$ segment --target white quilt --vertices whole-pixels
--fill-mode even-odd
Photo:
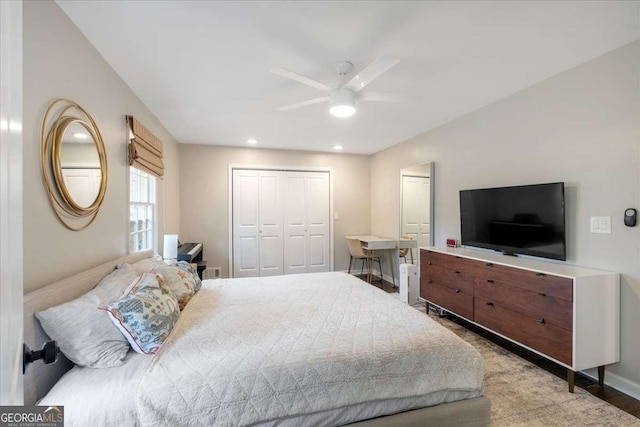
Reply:
[[[138,421],[145,426],[214,425],[310,425],[343,424],[356,421],[358,410],[348,412],[345,408],[361,408],[365,402],[388,400],[407,403],[408,407],[389,409],[394,412],[415,408],[427,395],[437,402],[480,396],[483,391],[483,362],[479,353],[471,346],[427,317],[376,288],[343,273],[318,273],[251,279],[225,279],[208,282],[184,310],[174,330],[142,377],[137,393]]]

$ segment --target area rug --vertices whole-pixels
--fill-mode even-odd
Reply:
[[[430,317],[450,330],[472,345],[482,354],[485,364],[485,395],[492,400],[492,426],[617,426],[640,426],[640,419],[633,416],[597,398],[579,387],[575,387],[575,393],[569,393],[567,382],[493,343],[450,320],[444,319],[430,312]],[[425,314],[425,304],[413,306]]]

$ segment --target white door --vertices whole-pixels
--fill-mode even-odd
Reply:
[[[285,183],[284,222],[285,231],[284,256],[285,274],[330,271],[330,215],[329,174],[325,172],[284,172],[284,179]]]
[[[418,247],[430,245],[430,178],[417,176],[402,176],[402,235],[407,235],[418,242]]]
[[[307,175],[307,225],[308,247],[308,272],[326,272],[330,271],[330,223],[331,215],[330,213],[329,174],[325,172],[309,172]]]
[[[285,238],[284,249],[284,254],[285,274],[306,273],[308,268],[308,255],[306,204],[307,180],[305,172],[285,172],[284,177],[285,186],[284,197],[284,234]]]
[[[262,170],[246,170],[234,169],[232,177],[232,193],[233,273],[234,277],[252,277],[312,272],[331,271],[330,197],[329,172],[289,172]]]
[[[259,187],[258,191],[259,203],[258,210],[259,214],[259,218],[258,222],[259,226],[258,232],[259,236],[259,276],[283,275],[283,237],[282,208],[283,204],[282,195],[282,172],[276,171],[258,171],[259,181]]]
[[[276,275],[283,275],[282,177],[282,171],[233,170],[233,193],[233,263],[234,277],[252,277]]]
[[[23,233],[22,209],[23,192],[22,177],[23,171],[22,136],[22,53],[23,5],[21,1],[0,1],[0,87],[0,172],[0,252],[0,405],[23,405],[22,349],[23,337]],[[33,348],[42,343],[26,343]]]
[[[90,207],[96,199],[99,192],[101,175],[100,169],[86,168],[66,168],[62,168],[63,179],[68,191],[72,196],[75,202],[82,207]]]
[[[259,238],[259,172],[251,170],[233,170],[233,219],[233,273],[234,277],[250,277],[259,276]]]

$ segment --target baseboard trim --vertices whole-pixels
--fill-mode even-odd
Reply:
[[[617,374],[609,371],[605,368],[605,384],[636,399],[640,400],[640,384],[632,381]],[[588,377],[594,379],[597,383],[597,372],[594,368],[589,370],[581,371],[581,373]]]

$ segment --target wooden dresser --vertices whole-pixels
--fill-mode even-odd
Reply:
[[[597,367],[600,385],[604,380],[604,365],[619,362],[619,307],[620,301],[619,274],[557,263],[518,258],[480,251],[458,248],[427,247],[420,250],[420,297],[428,302],[527,348],[568,368],[569,391],[573,392],[575,371]]]

